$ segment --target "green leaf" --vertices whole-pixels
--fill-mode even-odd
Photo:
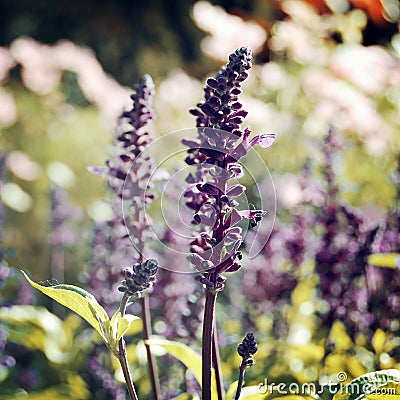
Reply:
[[[19,395],[5,396],[0,398],[3,400],[18,400],[22,399],[27,400],[68,400],[72,399],[77,400],[87,400],[91,398],[87,385],[83,379],[77,374],[72,372],[68,372],[66,378],[66,382],[59,385],[50,387],[38,392],[27,393],[21,389]],[[25,396],[21,393],[27,394]]]
[[[44,307],[24,305],[17,305],[9,308],[0,308],[0,321],[4,323],[7,327],[9,334],[8,340],[17,343],[22,344],[27,348],[31,350],[39,350],[43,352],[49,360],[55,363],[64,363],[70,361],[75,355],[78,349],[74,345],[72,331],[66,331],[64,323],[58,317],[51,313]]]
[[[342,388],[333,398],[333,400],[360,400],[379,391],[379,390],[391,388],[396,389],[397,393],[400,392],[400,371],[393,369],[386,370],[371,372],[363,375],[355,379]],[[382,393],[382,395],[376,394],[373,398],[383,398],[388,396]]]
[[[145,343],[151,346],[160,346],[171,355],[181,361],[186,367],[192,371],[195,377],[200,385],[201,387],[202,381],[202,363],[201,356],[189,347],[181,343],[172,341],[151,339],[146,341]],[[213,388],[212,395],[213,399],[217,399],[215,373],[213,368],[212,374]]]
[[[130,328],[133,322],[139,320],[140,318],[134,315],[126,314],[122,317],[120,310],[117,310],[112,317],[111,320],[106,322],[105,325],[109,341],[110,347],[117,356],[118,351],[117,348],[118,342],[121,338]]]
[[[247,387],[243,387],[241,391],[240,399],[242,400],[246,399],[247,400],[260,400],[265,399],[265,394],[261,393],[260,388],[259,386],[249,386]],[[234,397],[236,393],[237,389],[238,381],[234,381],[229,387],[225,397],[225,400],[232,400]]]
[[[109,345],[108,333],[106,329],[106,325],[110,320],[105,310],[96,300],[91,294],[78,287],[70,285],[57,285],[50,287],[45,287],[34,282],[28,277],[24,271],[21,271],[30,284],[32,286],[64,306],[75,312],[83,318],[96,330],[107,345]]]

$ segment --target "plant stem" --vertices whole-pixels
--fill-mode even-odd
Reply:
[[[145,293],[141,299],[142,312],[143,324],[143,338],[145,342],[146,351],[148,363],[150,377],[153,394],[153,398],[156,400],[160,400],[161,398],[160,391],[161,393],[158,374],[156,362],[151,350],[150,346],[145,341],[149,340],[152,333],[151,324],[151,319],[149,302],[149,298]]]
[[[217,392],[218,396],[218,400],[223,400],[224,396],[224,391],[223,378],[221,369],[221,365],[219,349],[218,341],[217,326],[216,319],[214,322],[213,343],[212,341],[213,350],[212,348],[213,356],[213,364],[215,372],[216,380]]]
[[[129,369],[129,368],[126,355],[126,347],[125,342],[123,338],[122,337],[119,341],[119,359],[123,372],[127,387],[131,400],[138,400],[138,399],[132,379]]]
[[[202,400],[211,400],[212,376],[212,348],[214,321],[214,315],[217,292],[211,291],[213,290],[206,289],[206,296],[205,305],[203,326],[202,347]]]
[[[122,368],[127,387],[131,400],[138,400],[138,399],[129,368],[126,351],[126,346],[125,341],[122,336],[118,343],[119,348],[119,352],[118,356],[120,364]],[[122,316],[124,316],[126,311],[127,304],[129,299],[128,295],[124,294],[124,295],[121,301],[120,310]]]
[[[241,392],[243,385],[246,366],[246,365],[243,359],[242,361],[239,368],[239,376],[237,389],[235,397],[235,400],[239,400]]]

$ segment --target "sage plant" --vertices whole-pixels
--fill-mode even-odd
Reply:
[[[365,272],[366,260],[374,235],[374,231],[368,231],[365,227],[365,222],[362,215],[339,199],[335,172],[333,167],[335,154],[340,147],[337,141],[335,130],[331,127],[324,143],[322,151],[324,156],[323,175],[325,183],[325,201],[321,209],[321,213],[315,217],[314,223],[322,229],[322,233],[315,256],[315,269],[320,278],[318,288],[321,296],[329,306],[328,312],[321,315],[323,325],[330,331],[335,319],[344,321],[350,335],[353,339],[358,331],[366,332],[372,320],[367,308],[368,300],[368,288],[365,282]]]
[[[152,141],[146,126],[153,119],[152,102],[154,91],[154,85],[150,75],[144,75],[136,87],[136,91],[131,97],[133,104],[132,109],[123,113],[121,120],[121,132],[118,133],[114,149],[116,153],[113,160],[106,161],[106,169],[92,168],[92,171],[105,176],[111,189],[115,192],[116,198],[113,208],[114,212],[114,219],[108,223],[113,226],[112,233],[115,242],[122,243],[122,247],[132,249],[132,244],[136,252],[130,261],[134,265],[132,270],[126,268],[123,272],[124,281],[119,288],[124,294],[120,307],[121,315],[125,314],[129,298],[133,296],[141,299],[143,323],[144,327],[143,332],[144,340],[148,340],[151,334],[150,312],[148,297],[144,292],[152,286],[158,263],[154,260],[145,260],[144,252],[145,242],[148,237],[150,222],[146,214],[146,208],[154,197],[149,191],[150,187],[149,180],[151,172],[151,161],[148,157],[143,155],[143,151]],[[160,395],[156,364],[148,345],[146,345],[147,354],[154,398],[158,399]],[[121,337],[120,348],[121,355],[125,353],[125,345]],[[124,374],[130,374],[126,364],[124,368]],[[133,387],[128,387],[131,397],[134,391]],[[120,208],[123,201],[124,209]],[[128,375],[127,382],[131,379]],[[123,268],[119,264],[117,268]]]
[[[225,282],[223,273],[237,271],[240,267],[241,253],[239,249],[243,239],[242,230],[237,224],[244,218],[248,218],[252,224],[258,224],[265,212],[261,210],[237,210],[238,202],[234,199],[245,192],[245,186],[237,183],[231,185],[230,180],[243,177],[243,166],[238,162],[256,143],[267,149],[275,139],[275,134],[264,134],[250,138],[251,132],[249,127],[242,129],[241,124],[248,113],[238,100],[242,90],[242,83],[248,76],[248,71],[252,65],[252,56],[250,48],[242,47],[229,56],[229,62],[213,77],[207,79],[204,89],[205,99],[189,112],[196,117],[197,139],[186,139],[182,142],[189,148],[186,164],[196,166],[196,172],[187,177],[188,188],[185,193],[188,207],[194,211],[193,224],[201,227],[198,237],[191,243],[191,253],[190,260],[197,271],[202,274],[196,277],[203,285],[206,296],[203,325],[202,348],[202,400],[211,400],[211,379],[212,363],[218,369],[218,354],[214,329],[214,313],[217,294],[224,289]],[[217,390],[221,398],[222,383],[217,369]]]

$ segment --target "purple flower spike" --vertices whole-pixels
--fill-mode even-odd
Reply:
[[[88,283],[96,293],[103,305],[109,306],[119,298],[117,290],[113,292],[108,288],[120,279],[121,270],[124,266],[142,262],[146,258],[143,254],[145,243],[149,236],[149,227],[151,222],[145,210],[154,197],[150,192],[149,178],[152,170],[152,162],[142,151],[151,143],[152,139],[148,131],[148,124],[153,118],[152,103],[154,92],[154,85],[150,75],[144,75],[135,89],[135,93],[131,96],[132,102],[132,108],[122,114],[114,143],[115,154],[111,160],[107,160],[104,168],[93,167],[89,170],[106,178],[109,186],[115,194],[112,205],[113,219],[98,227],[93,242],[94,251],[93,256],[93,269]],[[125,214],[122,209],[121,198],[123,202]]]
[[[208,78],[204,87],[205,99],[189,112],[196,117],[198,139],[184,139],[183,144],[189,147],[186,163],[196,167],[196,173],[191,173],[186,180],[189,185],[184,195],[187,200],[187,206],[195,211],[193,222],[205,230],[191,244],[191,251],[195,254],[189,258],[199,272],[208,267],[208,271],[204,273],[202,282],[210,282],[214,284],[214,291],[219,273],[236,271],[240,266],[241,255],[238,249],[243,240],[241,227],[233,227],[244,218],[249,219],[251,226],[255,226],[265,213],[261,210],[253,210],[237,211],[238,202],[233,199],[245,193],[246,187],[237,183],[231,184],[230,179],[243,177],[243,168],[238,162],[256,143],[265,148],[271,146],[275,138],[275,134],[258,135],[251,139],[251,131],[249,127],[242,129],[241,125],[247,115],[239,99],[242,89],[242,83],[247,77],[252,64],[251,50],[245,46],[230,55],[228,64],[219,71],[215,77]]]

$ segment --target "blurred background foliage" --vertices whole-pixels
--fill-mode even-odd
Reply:
[[[331,316],[326,310],[332,300],[324,297],[320,284],[322,272],[316,270],[327,223],[320,220],[330,192],[326,167],[331,167],[335,182],[335,203],[358,209],[364,230],[355,230],[357,239],[380,226],[392,228],[395,243],[388,250],[398,251],[398,221],[391,223],[398,209],[398,170],[400,114],[400,9],[397,0],[344,0],[158,1],[57,1],[1,1],[0,8],[0,240],[6,247],[0,247],[2,324],[0,338],[7,355],[0,367],[0,392],[12,398],[30,392],[42,393],[33,398],[106,398],[108,391],[117,389],[99,384],[111,381],[112,362],[98,351],[93,334],[72,317],[52,306],[58,317],[41,308],[30,308],[32,303],[47,304],[45,299],[32,295],[10,265],[27,270],[38,280],[52,279],[83,285],[92,268],[95,227],[110,218],[109,195],[103,181],[87,172],[88,165],[101,165],[108,156],[118,116],[129,103],[130,87],[145,73],[151,74],[156,84],[154,136],[195,126],[187,110],[201,100],[203,80],[224,64],[230,52],[245,44],[253,48],[255,59],[242,100],[249,113],[246,121],[255,132],[277,131],[279,137],[265,157],[273,178],[277,197],[277,223],[267,247],[248,274],[242,271],[231,277],[219,307],[223,368],[227,381],[234,381],[238,362],[234,349],[249,328],[260,334],[258,364],[246,376],[255,385],[265,380],[309,382],[345,370],[350,377],[378,368],[399,367],[396,317],[386,324],[385,315],[378,315],[369,329],[353,331],[360,319],[342,313]],[[153,300],[156,333],[198,346],[199,295],[190,279],[163,274]],[[192,376],[166,356],[159,358],[164,390],[169,393],[196,387]],[[141,393],[149,393],[139,327],[132,337],[131,357]],[[366,285],[358,269],[345,280],[344,287],[355,292]],[[330,154],[324,147],[330,126],[335,126],[337,143]],[[337,229],[347,233],[355,220],[347,213]],[[397,282],[398,276],[387,273],[373,282]],[[183,294],[181,281],[187,282],[184,305],[178,303]],[[269,199],[268,184],[261,184],[261,195]],[[88,373],[88,358],[96,367],[97,375]],[[354,267],[351,251],[343,265]],[[388,307],[395,312],[399,299],[395,297]],[[307,225],[307,219],[317,217],[318,224]],[[389,248],[375,243],[374,252]],[[376,285],[377,300],[385,293]],[[54,332],[46,334],[45,326],[53,326]],[[77,352],[76,343],[83,344],[83,351]],[[371,304],[365,315],[375,310]],[[293,255],[302,254],[300,262]]]

